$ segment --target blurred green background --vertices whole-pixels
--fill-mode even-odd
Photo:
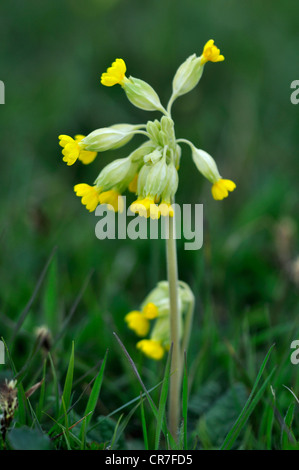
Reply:
[[[104,415],[139,394],[139,389],[112,334],[117,332],[141,370],[146,382],[153,387],[162,375],[163,365],[143,359],[135,349],[136,337],[125,326],[123,318],[128,311],[136,308],[158,281],[166,278],[164,241],[98,241],[94,233],[96,218],[87,212],[73,192],[74,183],[85,182],[91,184],[102,167],[112,159],[128,155],[142,139],[137,138],[119,151],[103,153],[92,165],[68,167],[62,162],[58,134],[86,134],[97,128],[120,122],[140,123],[160,116],[133,108],[120,87],[107,88],[100,85],[100,76],[117,56],[126,59],[128,74],[149,81],[166,105],[171,93],[171,80],[178,66],[192,53],[200,55],[206,40],[213,38],[225,57],[224,63],[206,65],[199,87],[175,102],[173,110],[177,136],[189,139],[216,159],[222,175],[237,182],[237,190],[221,203],[212,199],[209,185],[194,168],[188,147],[183,148],[177,203],[204,203],[204,247],[198,251],[184,251],[182,242],[178,243],[179,277],[190,284],[196,296],[196,308],[189,357],[194,430],[203,411],[197,401],[199,392],[212,380],[224,391],[235,383],[242,384],[248,391],[271,344],[277,343],[271,360],[280,368],[273,385],[283,415],[292,398],[283,383],[299,392],[298,368],[289,361],[290,342],[298,336],[298,292],[299,280],[298,253],[298,180],[299,108],[290,103],[290,83],[298,78],[298,1],[218,0],[209,1],[145,0],[27,1],[15,0],[1,4],[0,26],[2,38],[0,52],[1,78],[6,86],[6,103],[0,107],[1,138],[0,287],[0,333],[10,344],[17,369],[22,369],[32,347],[35,327],[47,323],[54,336],[64,333],[55,347],[56,360],[61,374],[65,373],[71,340],[75,339],[77,376],[82,376],[100,360],[108,347],[109,354],[102,396]],[[40,275],[55,246],[56,252],[25,319],[12,343],[18,320],[37,286]],[[85,290],[67,327],[63,324],[84,284]],[[245,446],[262,447],[263,437],[253,432]],[[131,437],[138,440],[138,424]]]

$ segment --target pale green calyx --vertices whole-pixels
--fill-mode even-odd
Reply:
[[[146,82],[140,79],[130,76],[130,79],[125,79],[122,85],[125,92],[130,102],[137,107],[144,110],[149,111],[157,111],[166,112],[161,103],[158,95],[152,87]]]
[[[85,150],[98,152],[102,152],[107,150],[119,148],[127,143],[131,140],[135,133],[138,133],[138,130],[145,126],[141,125],[118,124],[112,126],[98,129],[92,132],[82,140],[82,144]]]
[[[198,170],[212,183],[217,182],[221,177],[218,170],[215,160],[206,152],[204,150],[198,149],[192,144],[190,143],[191,148],[192,152],[192,157],[195,164]]]
[[[136,172],[138,167],[138,163],[132,163],[130,156],[125,158],[115,160],[102,169],[100,173],[95,182],[96,186],[102,191],[107,191],[113,188],[120,187],[125,189],[133,178]]]
[[[204,67],[201,63],[201,58],[196,56],[196,54],[193,54],[186,59],[179,67],[174,77],[173,82],[173,98],[176,98],[189,92],[197,85],[202,75]]]
[[[145,196],[152,198],[152,199],[159,198],[164,190],[167,180],[168,164],[167,166],[165,157],[162,157],[157,163],[150,165],[151,167],[148,173],[145,186],[144,191]]]
[[[162,200],[167,203],[171,203],[172,200],[177,190],[178,186],[178,173],[176,168],[173,162],[168,165],[167,170],[167,176],[164,188],[162,194]]]

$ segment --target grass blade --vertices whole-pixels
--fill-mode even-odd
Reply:
[[[140,401],[141,415],[142,429],[143,433],[144,443],[145,450],[149,450],[148,441],[147,427],[146,422],[144,406],[143,400],[142,393],[140,393]]]
[[[228,434],[225,439],[220,449],[223,450],[229,449],[233,444],[238,436],[243,426],[246,422],[253,410],[261,396],[266,386],[273,374],[275,369],[273,369],[271,373],[266,380],[257,394],[255,398],[253,398],[256,390],[271,353],[275,345],[273,344],[269,350],[263,362],[256,379],[252,390],[249,397],[233,427]]]
[[[159,447],[160,437],[165,417],[166,401],[167,403],[169,384],[170,371],[172,352],[173,347],[171,344],[171,348],[169,352],[165,369],[164,377],[160,395],[159,405],[158,409],[157,418],[157,423],[155,439],[155,450],[158,450]]]
[[[70,358],[66,377],[64,387],[59,415],[64,414],[64,407],[67,411],[68,409],[70,404],[72,388],[73,379],[74,367],[74,340],[72,343],[72,349]]]
[[[107,350],[104,357],[100,370],[97,377],[96,378],[85,410],[84,415],[88,415],[86,419],[81,428],[80,435],[80,439],[82,439],[83,433],[85,428],[85,432],[87,432],[88,426],[92,417],[99,398],[103,377],[105,367],[107,358],[108,350]]]

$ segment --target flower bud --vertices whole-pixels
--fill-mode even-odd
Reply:
[[[92,132],[82,140],[82,144],[86,150],[99,152],[118,148],[123,146],[131,140],[134,135],[134,131],[140,129],[139,125],[122,124],[118,124],[110,127],[101,128],[96,130]]]
[[[170,148],[175,149],[176,144],[175,141],[174,124],[172,119],[164,115],[160,121],[157,120],[153,121],[148,121],[146,129],[149,135],[151,140],[157,145],[163,147],[167,145],[169,149]]]
[[[160,101],[159,97],[153,88],[149,84],[142,80],[135,78],[131,76],[128,80],[127,78],[122,85],[125,92],[130,102],[137,107],[144,110],[149,111],[165,111]]]
[[[155,147],[152,141],[148,140],[130,154],[130,158],[133,164],[134,163],[143,164],[144,162],[144,157],[152,152],[155,148]]]
[[[144,156],[144,162],[146,163],[150,163],[154,164],[158,162],[161,159],[162,155],[162,151],[158,149],[155,149],[150,153]]]
[[[202,75],[204,67],[201,63],[201,59],[194,54],[190,56],[181,64],[176,73],[173,80],[173,96],[177,98],[178,97],[187,93],[193,89],[198,83]]]

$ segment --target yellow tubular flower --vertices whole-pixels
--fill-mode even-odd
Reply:
[[[153,340],[149,339],[149,340],[145,339],[140,341],[137,344],[137,348],[139,349],[146,355],[150,358],[157,360],[161,360],[163,357],[165,352],[163,347],[162,346],[160,341]]]
[[[125,320],[127,323],[129,328],[135,332],[138,336],[143,337],[147,335],[149,331],[150,325],[149,321],[148,320],[141,312],[137,311],[132,311],[125,316]]]
[[[163,201],[162,202],[159,206],[159,211],[162,216],[166,216],[173,217],[174,215],[174,210],[171,204]]]
[[[117,211],[122,212],[124,208],[123,198],[120,195],[116,190],[110,190],[108,191],[102,192],[99,196],[99,202],[102,204],[106,204],[112,206],[114,211],[117,212]]]
[[[229,193],[230,192],[231,192],[236,188],[236,184],[232,181],[227,179],[220,179],[215,183],[214,183],[211,190],[212,192],[213,198],[216,200],[221,200],[227,197]]]
[[[158,315],[158,309],[156,305],[154,303],[150,302],[149,303],[145,305],[142,312],[147,319],[150,320],[155,319]]]
[[[97,152],[88,151],[81,148],[78,159],[84,164],[88,164],[92,163],[95,159],[97,155]],[[74,138],[77,143],[81,142],[84,137],[85,139],[85,136],[83,135],[76,135],[75,138]]]
[[[150,210],[153,210],[154,200],[152,199],[146,198],[142,198],[144,199],[138,199],[134,202],[131,204],[130,208],[132,212],[137,213],[141,216],[144,217],[148,218],[150,214]]]
[[[59,145],[63,148],[62,152],[63,156],[63,161],[67,163],[68,166],[73,165],[79,157],[80,151],[81,150],[79,144],[74,139],[69,136],[65,135],[60,135],[59,138]]]
[[[59,135],[59,145],[63,148],[62,152],[63,156],[63,161],[65,161],[68,166],[73,165],[78,158],[85,164],[91,163],[96,157],[97,153],[84,150],[83,146],[79,145],[81,141],[84,137],[83,135],[78,135],[73,139],[72,137],[65,135]]]
[[[214,44],[214,40],[209,40],[205,45],[203,51],[201,59],[201,65],[203,65],[209,61],[214,62],[224,61],[224,56],[220,54],[220,49],[215,46]]]
[[[112,66],[107,69],[107,72],[102,74],[101,79],[101,83],[106,86],[112,86],[116,84],[120,84],[122,85],[125,79],[126,65],[123,59],[116,59],[112,64]]]
[[[97,187],[82,183],[83,184],[78,184],[74,186],[74,190],[76,194],[78,197],[82,197],[82,201],[81,199],[82,204],[86,206],[87,210],[91,212],[95,210],[99,203],[99,191]]]
[[[138,175],[139,174],[136,174],[133,179],[130,183],[128,187],[128,190],[133,193],[136,193],[137,191]]]

